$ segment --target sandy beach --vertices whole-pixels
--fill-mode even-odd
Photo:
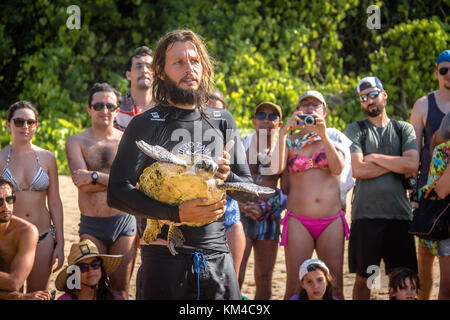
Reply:
[[[79,241],[78,230],[78,226],[80,218],[80,213],[78,209],[78,201],[77,190],[69,176],[59,176],[61,198],[63,203],[64,212],[65,255],[66,259],[64,265],[67,265],[67,257],[72,243]],[[278,252],[276,265],[274,271],[272,285],[272,299],[277,300],[283,299],[285,287],[285,280],[286,276],[285,267],[284,248],[280,247]],[[254,266],[253,261],[253,256],[251,255],[248,263],[245,281],[242,288],[241,293],[252,300],[255,292],[255,286],[253,270]],[[348,272],[347,256],[348,240],[345,244],[344,263],[344,293],[345,299],[351,300],[355,275]],[[380,289],[372,289],[371,299],[382,300],[388,299],[387,291],[388,279],[384,272],[384,266],[382,265],[381,270]],[[431,299],[437,299],[439,287],[439,264],[438,259],[435,259],[433,271],[434,273],[434,280]],[[136,273],[140,263],[140,254],[139,251],[131,282],[129,295],[129,299],[135,300],[136,277]],[[54,289],[54,283],[57,273],[52,274],[50,282],[50,289]],[[348,205],[346,217],[350,225],[350,209]],[[63,294],[58,291],[57,296]]]

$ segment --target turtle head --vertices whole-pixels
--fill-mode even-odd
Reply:
[[[195,172],[198,174],[206,173],[211,176],[215,174],[218,169],[218,164],[211,158],[206,157],[202,157],[202,158],[195,162],[194,164]]]

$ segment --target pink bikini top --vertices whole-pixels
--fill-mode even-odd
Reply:
[[[296,173],[305,171],[313,168],[317,168],[328,169],[328,162],[326,156],[325,150],[321,149],[314,154],[311,158],[305,156],[297,155],[292,156],[288,158],[288,173]]]

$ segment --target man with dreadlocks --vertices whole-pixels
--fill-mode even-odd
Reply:
[[[205,45],[199,37],[190,30],[177,30],[168,33],[160,40],[155,51],[152,64],[154,79],[152,86],[152,93],[156,106],[132,119],[123,136],[111,170],[108,192],[108,202],[110,206],[144,218],[170,220],[174,222],[202,222],[215,221],[199,227],[191,227],[184,225],[179,227],[185,239],[184,247],[177,247],[178,255],[173,257],[166,246],[168,227],[164,226],[156,241],[148,245],[141,246],[142,258],[141,287],[139,297],[145,299],[241,299],[240,292],[232,257],[228,248],[224,228],[224,200],[205,206],[204,199],[197,199],[185,202],[178,206],[171,206],[148,197],[136,188],[140,176],[144,169],[155,161],[140,151],[135,142],[141,139],[151,145],[158,145],[176,154],[206,154],[216,159],[219,165],[219,169],[215,176],[225,181],[242,182],[251,182],[251,176],[245,160],[245,153],[239,139],[239,133],[232,115],[228,111],[206,107],[213,70]],[[226,147],[230,141],[234,141],[234,147],[230,148]]]

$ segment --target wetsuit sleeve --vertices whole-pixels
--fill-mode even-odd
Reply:
[[[229,175],[226,181],[229,182],[253,182],[253,181],[246,159],[246,154],[242,143],[240,138],[240,134],[235,121],[231,113],[227,112],[224,115],[226,119],[226,131],[225,135],[226,139],[225,144],[230,140],[234,140],[235,142],[234,146],[231,151],[231,170]]]
[[[135,188],[143,169],[152,164],[152,160],[137,148],[135,141],[139,140],[143,140],[150,144],[158,144],[156,140],[157,136],[157,126],[153,126],[144,118],[140,116],[136,116],[129,124],[121,140],[116,157],[111,168],[107,196],[107,201],[109,206],[128,213],[146,218],[161,219],[169,220],[179,222],[179,208],[175,206],[171,206],[148,197],[142,192]]]

